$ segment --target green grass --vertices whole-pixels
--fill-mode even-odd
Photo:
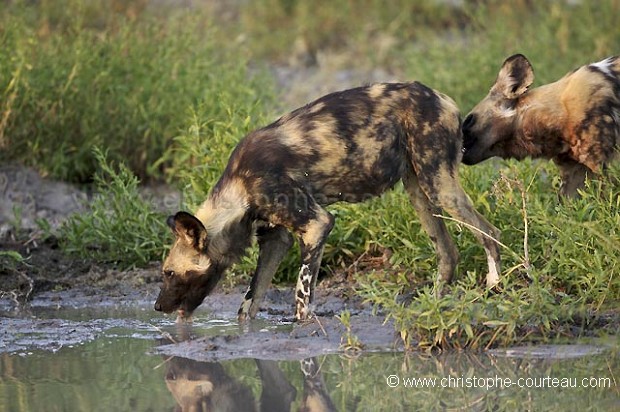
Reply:
[[[202,202],[224,168],[233,147],[248,131],[267,124],[277,116],[274,82],[255,67],[287,61],[297,38],[303,38],[315,52],[341,54],[344,68],[385,68],[402,80],[417,79],[453,97],[465,114],[489,89],[503,60],[513,53],[522,52],[533,62],[537,85],[557,79],[575,67],[618,53],[620,0],[606,0],[570,5],[563,1],[466,1],[463,8],[453,8],[446,2],[317,1],[273,0],[239,3],[218,9],[211,4],[188,11],[141,8],[139,0],[118,11],[99,1],[64,0],[31,6],[13,1],[0,13],[0,144],[4,145],[1,158],[19,160],[55,177],[79,182],[94,179],[102,196],[93,201],[91,213],[72,219],[61,234],[66,250],[102,260],[132,265],[159,259],[170,239],[161,217],[138,199],[136,178],[165,178],[181,187],[186,210],[193,210]],[[360,273],[360,294],[384,308],[409,346],[481,348],[523,341],[540,341],[589,332],[608,313],[616,314],[620,301],[619,188],[592,181],[579,200],[558,202],[558,171],[550,162],[497,162],[462,168],[461,179],[477,208],[502,231],[503,293],[492,295],[484,292],[485,254],[470,232],[448,221],[461,255],[458,282],[439,295],[429,282],[435,278],[435,253],[401,187],[365,204],[331,206],[337,221],[325,251],[323,271],[341,271],[368,250],[390,249],[390,272]],[[275,281],[292,282],[298,273],[297,248],[285,260]],[[254,251],[229,274],[232,282],[247,278],[257,257]],[[101,147],[107,156],[93,155],[92,147]],[[413,293],[411,300],[399,297]],[[610,175],[620,176],[616,167]]]
[[[4,262],[6,265],[6,262],[13,263],[22,263],[24,260],[23,256],[19,253],[15,251],[0,251],[0,261],[6,261]]]
[[[235,17],[223,25],[224,29],[237,35],[241,32],[248,49],[255,58],[268,59],[280,62],[287,62],[290,54],[299,51],[294,40],[302,40],[310,51],[332,51],[356,54],[363,62],[384,65],[392,59],[391,53],[387,50],[389,45],[399,46],[427,38],[435,33],[462,26],[468,21],[465,10],[453,7],[446,2],[398,0],[387,2],[379,0],[335,1],[325,0],[317,0],[310,2],[299,0],[266,0],[259,2],[249,2],[240,4]]]
[[[80,255],[98,261],[117,265],[123,268],[128,268],[135,265],[142,266],[156,260],[162,259],[164,251],[163,242],[170,237],[168,228],[165,223],[166,214],[154,211],[152,205],[140,195],[137,178],[124,164],[116,165],[108,161],[107,154],[95,148],[93,155],[98,164],[99,171],[94,178],[97,193],[90,203],[91,212],[86,214],[74,214],[61,228],[60,238],[63,249],[68,253]]]
[[[360,291],[368,300],[381,306],[394,321],[406,344],[427,348],[484,348],[524,341],[541,341],[593,332],[592,325],[602,313],[616,313],[620,295],[620,235],[618,231],[620,215],[620,188],[610,183],[604,186],[601,181],[591,182],[579,200],[559,202],[552,183],[544,178],[556,171],[544,164],[527,162],[519,164],[515,163],[500,172],[491,165],[464,169],[464,183],[467,191],[485,196],[478,208],[502,231],[502,243],[510,247],[502,251],[503,267],[501,294],[486,293],[482,283],[486,269],[483,251],[466,231],[457,237],[461,253],[460,276],[454,286],[431,285],[420,288],[418,278],[404,272],[388,275],[362,275]],[[402,300],[398,296],[411,294],[414,298]],[[620,176],[616,168],[610,175]]]
[[[97,166],[91,147],[106,147],[111,160],[121,160],[141,178],[162,178],[169,164],[161,158],[185,125],[192,107],[204,101],[216,106],[221,93],[227,93],[248,82],[247,61],[233,48],[221,47],[221,40],[208,15],[198,15],[189,10],[172,10],[163,17],[147,10],[137,16],[116,11],[105,1],[62,0],[57,2],[42,2],[38,7],[22,2],[9,2],[0,13],[0,143],[2,160],[17,160],[37,168],[45,175],[76,182],[90,182]]]

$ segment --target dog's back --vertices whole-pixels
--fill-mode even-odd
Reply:
[[[439,152],[450,150],[442,158],[456,166],[460,152],[459,123],[458,109],[450,99],[417,82],[380,84],[352,89],[327,95],[282,117],[270,125],[248,135],[234,151],[219,185],[224,185],[235,176],[243,176],[248,194],[259,196],[282,193],[282,186],[298,185],[308,191],[320,205],[326,205],[339,201],[358,202],[380,194],[394,186],[412,166],[411,157],[434,157]],[[444,141],[437,139],[437,125],[452,129]],[[413,153],[412,138],[423,145],[418,147],[419,153]]]
[[[565,134],[576,136],[580,141],[579,147],[574,148],[574,156],[587,166],[591,170],[599,172],[599,168],[610,162],[617,155],[616,151],[620,149],[620,56],[615,56],[582,67],[564,78],[567,83],[561,99],[569,114]]]

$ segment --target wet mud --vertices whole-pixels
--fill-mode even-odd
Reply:
[[[311,321],[301,324],[293,322],[293,288],[273,288],[268,294],[257,319],[239,324],[236,319],[236,312],[243,295],[240,287],[226,293],[219,292],[209,296],[195,314],[193,323],[177,324],[174,314],[164,316],[151,308],[157,292],[157,284],[150,284],[139,288],[133,287],[120,290],[77,287],[68,290],[40,292],[25,305],[5,297],[0,300],[0,352],[22,353],[34,350],[55,351],[95,340],[116,328],[134,332],[142,338],[157,339],[162,344],[154,349],[154,353],[210,361],[244,358],[283,360],[298,360],[322,354],[341,353],[363,349],[367,351],[388,351],[403,350],[391,323],[384,323],[384,316],[372,314],[372,308],[361,303],[359,299],[338,297],[325,288],[319,288],[316,295],[315,316]],[[349,329],[336,317],[345,308],[352,314]],[[361,345],[353,347],[347,344],[352,337]]]
[[[230,290],[218,290],[199,307],[192,327],[176,325],[174,315],[163,315],[152,310],[160,282],[159,263],[155,262],[148,268],[124,270],[63,254],[56,238],[43,235],[38,220],[45,219],[54,230],[71,214],[83,211],[90,194],[74,186],[44,178],[30,169],[14,165],[0,165],[1,188],[0,217],[0,352],[25,352],[33,350],[57,351],[61,348],[90,342],[116,328],[132,330],[161,340],[162,346],[157,352],[195,358],[222,359],[251,356],[264,359],[301,359],[321,353],[333,353],[347,349],[347,339],[356,338],[368,350],[390,351],[399,348],[392,323],[384,323],[384,316],[372,315],[372,308],[356,297],[351,284],[343,279],[332,278],[319,284],[315,299],[314,320],[302,325],[293,323],[294,305],[293,286],[285,287],[271,286],[257,319],[241,325],[237,323],[236,314],[246,286],[241,285]],[[169,338],[186,328],[193,339],[174,345]],[[346,309],[351,313],[350,331],[335,317]],[[157,191],[157,199],[179,196],[173,190],[164,188],[148,188]],[[1,252],[18,252],[24,259],[14,260]],[[214,328],[218,324],[226,324],[225,330]]]

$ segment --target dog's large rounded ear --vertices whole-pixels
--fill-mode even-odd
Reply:
[[[189,213],[181,211],[172,216],[167,217],[167,224],[172,230],[176,237],[181,239],[186,244],[200,251],[206,250],[207,244],[207,232],[201,221]]]
[[[500,93],[505,97],[509,99],[515,99],[524,93],[532,85],[534,78],[534,74],[532,66],[526,57],[521,54],[515,54],[505,60],[502,66],[492,89]]]

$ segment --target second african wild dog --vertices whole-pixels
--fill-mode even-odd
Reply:
[[[463,164],[475,164],[493,156],[522,159],[527,156],[552,159],[559,167],[563,181],[561,193],[573,197],[584,182],[587,173],[597,174],[618,155],[617,151],[620,147],[620,56],[610,57],[600,62],[580,67],[557,81],[528,91],[534,79],[534,75],[530,62],[520,53],[506,59],[488,95],[475,106],[463,122],[464,142]]]
[[[489,236],[498,237],[498,230],[477,213],[459,183],[458,174],[462,146],[461,123],[458,109],[450,98],[417,82],[377,84],[329,94],[282,117],[270,125],[250,133],[235,148],[221,177],[195,215],[181,211],[167,220],[176,238],[163,266],[163,285],[155,305],[156,310],[169,313],[177,309],[180,319],[189,318],[194,310],[214,288],[228,267],[240,258],[256,234],[260,250],[257,267],[239,311],[240,320],[255,316],[274,274],[293,242],[292,232],[299,240],[302,263],[296,287],[296,320],[307,319],[326,238],[334,225],[334,217],[323,207],[339,201],[359,202],[385,192],[402,179],[423,226],[433,242],[438,255],[439,277],[446,282],[452,279],[459,255],[442,219],[435,216],[442,213],[442,208],[458,219],[477,229],[472,231],[486,250],[489,270],[486,281],[489,288],[497,284],[500,270],[499,247]]]

